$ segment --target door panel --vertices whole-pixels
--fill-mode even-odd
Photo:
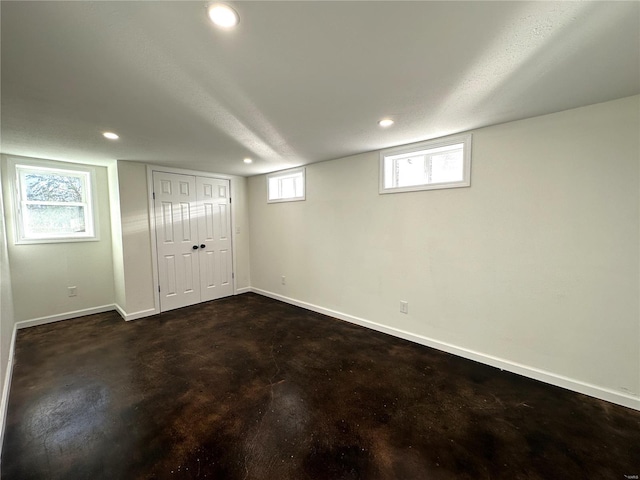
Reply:
[[[200,302],[200,277],[198,251],[193,249],[193,245],[198,245],[198,226],[194,208],[197,201],[195,178],[191,176],[157,172],[153,172],[155,199],[156,229],[161,311],[164,311]]]
[[[215,262],[215,252],[211,251],[205,251],[201,253],[204,256],[203,261],[205,264],[202,270],[204,273],[201,280],[205,282],[204,288],[216,287],[215,280],[216,265]]]
[[[176,276],[175,255],[165,255],[163,259],[164,261],[164,271],[165,273],[164,278],[164,282],[161,282],[165,288],[164,289],[164,295],[173,297],[177,294],[176,283]]]
[[[219,211],[218,212],[219,240],[224,241],[228,240],[228,233],[230,225],[230,217],[228,213],[228,204],[219,204],[218,207]]]
[[[193,254],[189,253],[186,253],[182,255],[183,258],[181,264],[184,268],[180,272],[182,279],[185,293],[191,293],[195,291],[195,284],[198,283],[199,279],[194,277],[195,272],[198,268],[198,264],[195,260]]]
[[[221,281],[221,285],[225,286],[232,284],[231,280],[232,280],[230,273],[230,266],[232,265],[232,261],[231,252],[225,249],[226,250],[220,250],[219,257],[220,255]]]
[[[162,214],[161,230],[163,234],[162,241],[164,243],[171,243],[174,239],[173,235],[172,206],[173,206],[171,202],[161,202],[161,216]],[[160,241],[160,239],[157,240]]]
[[[201,214],[198,218],[198,224],[201,244],[206,245],[199,253],[200,257],[201,283],[201,295],[202,301],[212,300],[233,294],[231,242],[229,234],[231,227],[229,192],[229,180],[218,179],[203,177],[196,177],[197,199]]]
[[[182,234],[182,242],[189,242],[193,243],[195,240],[197,243],[197,232],[194,236],[192,230],[194,222],[191,217],[191,213],[190,204],[185,202],[180,202],[179,207],[179,225],[181,226]]]

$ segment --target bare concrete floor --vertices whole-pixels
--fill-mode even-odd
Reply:
[[[640,474],[640,413],[498,370],[252,294],[245,294],[127,323],[111,312],[19,331],[2,458],[2,479],[270,479],[625,479]]]

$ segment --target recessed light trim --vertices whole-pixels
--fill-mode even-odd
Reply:
[[[239,22],[239,15],[235,10],[226,4],[218,3],[211,4],[208,9],[208,15],[210,19],[216,26],[229,29],[235,27]]]
[[[111,140],[115,140],[119,139],[119,135],[113,132],[103,132],[102,136],[103,135],[106,138]]]
[[[386,118],[384,119],[383,119],[378,122],[379,126],[383,127],[384,128],[388,127],[394,124],[394,122],[392,119]]]
[[[244,158],[243,162],[246,164],[250,164],[254,162],[253,161],[251,158]]]

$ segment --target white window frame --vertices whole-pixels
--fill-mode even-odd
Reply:
[[[380,151],[379,176],[379,193],[384,194],[453,188],[466,187],[470,187],[471,154],[472,134],[466,134],[449,137],[436,139],[409,145],[405,145],[383,150]],[[427,183],[416,185],[401,187],[385,187],[385,165],[389,158],[400,155],[408,155],[426,150],[436,149],[463,143],[463,179],[459,181],[438,183]]]
[[[8,162],[10,185],[14,216],[13,223],[15,245],[26,244],[59,243],[93,241],[99,241],[99,234],[95,192],[96,178],[95,168],[90,166],[63,162],[41,160],[26,158],[10,158]],[[26,232],[23,211],[28,204],[43,204],[69,206],[84,206],[85,218],[85,231],[75,234],[53,234],[31,235]],[[22,178],[23,172],[29,171],[74,176],[83,179],[83,186],[85,190],[83,202],[60,202],[26,201]]]
[[[276,203],[289,202],[302,201],[306,200],[306,169],[303,167],[275,172],[267,175],[266,179],[267,195],[267,203]],[[283,180],[301,175],[302,179],[302,196],[283,198],[282,197],[271,199],[270,190],[271,179]],[[280,189],[282,188],[280,182]]]

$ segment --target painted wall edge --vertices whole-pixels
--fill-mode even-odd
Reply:
[[[13,332],[9,350],[9,357],[6,368],[5,380],[2,391],[2,396],[0,400],[0,452],[2,452],[8,407],[8,404],[10,388],[14,363],[15,347],[18,325],[14,324]],[[0,465],[2,459],[0,455]]]
[[[131,313],[127,313],[120,305],[114,303],[114,308],[119,315],[126,321],[130,321],[148,317],[154,315],[161,313],[157,309],[153,308]]]

